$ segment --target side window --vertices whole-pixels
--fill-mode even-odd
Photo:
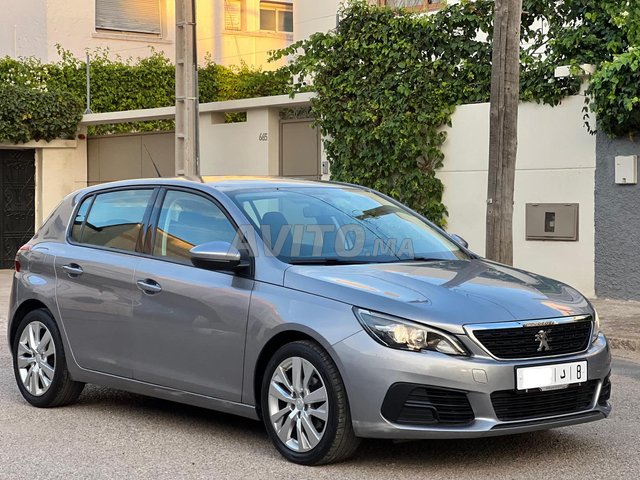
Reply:
[[[84,224],[90,206],[93,199],[93,195],[84,200],[78,210],[72,226],[71,234],[71,238],[76,242],[80,242],[81,240],[82,227]]]
[[[127,190],[110,192],[97,195],[90,210],[86,221],[81,233],[80,243],[128,251],[135,251],[136,245],[143,221],[144,215],[153,192],[150,188],[143,190]],[[77,217],[75,221],[80,221]]]
[[[260,29],[264,31],[285,32],[289,33],[293,32],[293,5],[289,3],[283,3],[279,1],[274,2],[260,1]]]
[[[236,235],[236,229],[218,206],[211,201],[199,195],[181,191],[167,191],[159,217],[154,243],[153,256],[191,265],[189,250],[195,246],[212,241],[224,241],[232,243]]]

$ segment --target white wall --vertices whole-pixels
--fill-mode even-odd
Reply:
[[[47,54],[47,45],[46,0],[0,0],[0,58],[5,56],[18,57],[28,57],[33,56],[45,59]]]
[[[36,228],[39,228],[53,210],[65,196],[77,190],[87,186],[87,151],[86,130],[81,130],[86,138],[74,140],[55,140],[51,142],[31,142],[37,147],[36,152],[36,200],[35,217]]]
[[[516,176],[514,226],[514,262],[516,266],[567,282],[589,296],[594,296],[594,200],[596,153],[595,137],[588,134],[582,124],[583,96],[569,97],[556,108],[534,104],[521,104],[519,120],[519,150]],[[489,120],[489,104],[464,105],[456,109],[444,148],[445,157],[444,166],[438,173],[445,185],[444,203],[449,209],[448,230],[465,238],[473,250],[484,256],[485,250]],[[525,203],[580,203],[579,242],[546,242],[525,240]]]
[[[55,45],[59,44],[79,58],[83,58],[87,49],[108,48],[113,56],[118,55],[124,58],[130,58],[145,57],[149,55],[151,47],[173,60],[175,47],[175,2],[171,0],[161,0],[161,11],[163,20],[162,37],[140,34],[128,34],[116,32],[96,31],[95,26],[95,1],[81,0],[48,0],[47,16],[48,26],[48,61],[56,61],[58,57]]]
[[[280,126],[279,109],[263,109],[247,110],[247,121],[238,123],[223,123],[225,114],[216,112],[212,113],[201,113],[200,118],[201,175],[279,175],[279,132]]]
[[[318,32],[326,32],[336,27],[336,16],[340,6],[345,0],[294,0],[294,39],[296,41],[308,38],[312,34]]]
[[[175,0],[161,0],[162,36],[102,31],[95,31],[95,0],[0,0],[0,56],[25,57],[34,56],[45,62],[58,61],[57,44],[70,51],[77,57],[84,58],[86,50],[108,49],[112,57],[135,58],[148,56],[152,48],[174,61],[175,55]],[[293,34],[260,31],[260,0],[244,0],[243,31],[228,31],[224,29],[225,0],[198,0],[196,9],[197,19],[198,56],[201,64],[209,54],[216,63],[224,65],[238,65],[245,63],[250,66],[273,69],[283,64],[287,59],[272,64],[268,63],[269,52],[288,46],[293,40]],[[292,0],[282,0],[284,4]]]

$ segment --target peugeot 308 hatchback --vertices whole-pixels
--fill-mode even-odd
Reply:
[[[375,191],[350,185],[269,178],[203,178],[195,180],[171,179],[126,181],[84,189],[66,198],[29,243],[18,252],[11,296],[9,335],[17,384],[24,398],[38,408],[69,404],[79,397],[85,383],[94,383],[262,420],[275,447],[290,461],[308,465],[340,461],[354,452],[361,438],[413,439],[478,437],[527,432],[600,420],[609,414],[611,354],[592,305],[574,289],[560,282],[483,259],[468,250],[460,237],[451,236],[406,207]]]

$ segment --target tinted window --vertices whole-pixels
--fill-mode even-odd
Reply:
[[[92,196],[85,199],[78,210],[72,226],[71,237],[74,241],[79,242],[81,241],[81,237],[82,227],[84,224],[90,206],[93,199]]]
[[[199,195],[180,191],[168,191],[165,197],[159,219],[155,237],[153,255],[187,264],[191,264],[189,250],[195,246],[214,241],[224,241],[233,243],[236,233],[235,228],[218,206],[211,201]]]
[[[453,260],[468,257],[459,248],[436,229],[408,210],[372,192],[349,188],[311,188],[267,190],[231,193],[231,197],[253,222],[263,240],[275,255],[283,261],[295,263],[308,261],[312,262],[336,260],[368,263],[402,261],[416,259]]]
[[[86,244],[128,251],[135,251],[137,241],[142,225],[145,212],[152,194],[152,190],[130,190],[105,193],[97,195],[82,230],[80,242]]]

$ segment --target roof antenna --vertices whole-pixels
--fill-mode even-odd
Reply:
[[[149,151],[146,145],[146,144],[143,143],[143,145],[152,163],[157,174],[158,178],[162,178],[162,176],[158,168]]]

